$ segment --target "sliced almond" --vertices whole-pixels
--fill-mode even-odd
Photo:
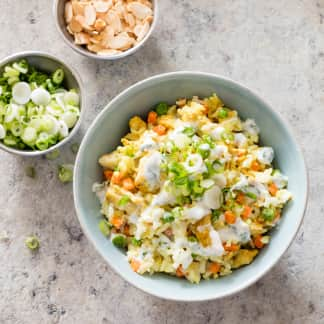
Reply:
[[[97,53],[103,50],[105,49],[103,48],[101,48],[103,47],[97,44],[89,44],[88,43],[87,48],[89,51]]]
[[[94,7],[97,13],[104,13],[108,11],[112,6],[113,5],[113,1],[111,0],[107,1],[95,1],[93,4]]]
[[[144,24],[135,26],[134,31],[134,32],[137,37],[137,42],[140,42],[145,36],[148,33],[150,26],[148,22],[144,22]]]
[[[127,12],[127,11],[124,4],[122,3],[124,2],[119,1],[117,2],[116,2],[113,8],[114,12],[115,10],[117,14],[118,14],[121,19],[123,19],[125,15]]]
[[[65,3],[65,19],[67,24],[69,24],[71,22],[73,15],[72,3],[69,1]]]
[[[84,16],[86,24],[90,26],[94,24],[96,20],[96,12],[95,8],[91,5],[86,5],[84,9]]]
[[[99,44],[104,47],[103,44],[103,36],[101,35],[93,35],[90,39],[90,41],[94,44],[98,44],[99,46]]]
[[[134,41],[127,33],[123,32],[114,37],[109,39],[108,42],[108,46],[112,49],[117,49],[124,50],[130,48],[134,42]]]
[[[102,56],[112,56],[117,54],[122,53],[122,51],[113,49],[105,49],[103,50],[102,50],[96,53],[99,55]]]
[[[144,22],[148,22],[150,25],[153,21],[153,16],[147,16],[144,20]]]
[[[134,16],[130,13],[126,13],[124,17],[124,18],[126,22],[131,28],[135,26],[135,20]]]
[[[77,18],[78,16],[72,18],[70,23],[69,26],[70,30],[74,33],[81,32],[82,30],[82,25]]]
[[[76,0],[72,1],[72,5],[73,13],[74,16],[80,15],[84,15],[84,4],[83,4],[78,1],[74,1]]]
[[[85,45],[90,43],[90,37],[87,33],[81,32],[77,33],[75,33],[75,44],[80,45]]]
[[[143,4],[152,9],[153,7],[152,1],[151,3],[149,0],[139,0],[139,2]]]
[[[152,9],[143,4],[139,2],[133,1],[135,2],[130,2],[127,6],[127,8],[133,15],[139,19],[143,20],[144,19],[148,16],[151,16],[153,13]]]
[[[95,30],[100,31],[101,31],[106,27],[106,23],[105,20],[99,18],[99,19],[96,20],[94,26]]]
[[[106,20],[107,24],[108,24],[114,29],[115,33],[118,33],[122,31],[122,26],[121,21],[119,16],[115,11],[111,10],[106,14]]]

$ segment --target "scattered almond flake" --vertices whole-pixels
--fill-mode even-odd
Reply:
[[[139,2],[133,1],[135,2],[130,2],[127,7],[128,10],[135,16],[139,19],[143,20],[144,19],[148,16],[151,16],[153,13],[152,9],[143,4]]]
[[[66,2],[64,17],[67,24],[67,31],[74,36],[74,42],[78,45],[84,46],[90,51],[102,56],[107,55],[115,55],[134,46],[143,40],[147,34],[153,21],[153,3],[149,0],[139,0],[135,1],[129,0],[72,0]]]
[[[90,26],[94,24],[96,20],[96,11],[94,7],[91,4],[86,6],[85,5],[84,12],[85,23]]]
[[[65,7],[65,20],[68,25],[71,21],[73,17],[73,11],[71,2],[66,2]]]

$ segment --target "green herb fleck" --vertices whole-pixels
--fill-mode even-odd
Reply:
[[[137,246],[141,246],[142,244],[142,240],[138,239],[137,240],[134,236],[131,241],[132,245]]]
[[[195,135],[195,129],[192,127],[185,127],[183,131],[181,132],[190,137],[191,137]]]
[[[70,148],[73,154],[77,154],[77,153],[79,149],[79,143],[73,143]]]
[[[58,175],[59,179],[62,183],[66,183],[74,181],[73,180],[73,170],[74,166],[71,164],[64,164],[58,166]]]
[[[123,197],[119,200],[118,205],[122,207],[123,206],[127,205],[130,200],[129,196],[125,195],[123,196],[121,196]]]
[[[35,178],[36,176],[36,171],[34,167],[32,166],[27,166],[25,170],[26,175],[31,178]]]
[[[258,199],[257,198],[257,195],[252,192],[246,192],[246,196],[254,200]]]
[[[168,212],[166,212],[162,218],[162,222],[165,224],[166,223],[172,223],[175,219],[174,215],[172,213]]]
[[[163,102],[162,102],[157,105],[155,110],[158,115],[161,116],[167,114],[168,110],[168,106],[167,103]]]
[[[31,250],[37,250],[39,248],[40,244],[40,243],[37,237],[35,236],[30,236],[25,239],[25,245]]]
[[[103,219],[99,222],[98,226],[103,235],[107,237],[109,236],[110,232],[112,226],[111,225],[107,220]]]
[[[54,160],[58,158],[60,155],[60,151],[57,149],[54,150],[50,152],[45,155],[46,159],[50,160]]]
[[[212,223],[216,222],[218,220],[220,215],[221,215],[221,211],[217,210],[212,210],[212,215],[211,219]]]

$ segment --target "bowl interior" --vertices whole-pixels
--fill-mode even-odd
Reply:
[[[0,73],[2,73],[5,66],[8,64],[24,59],[32,66],[39,70],[50,74],[59,68],[63,69],[65,76],[63,86],[67,89],[76,89],[80,95],[80,111],[82,114],[82,108],[83,102],[81,90],[81,82],[75,74],[62,62],[48,54],[44,53],[36,52],[31,53],[23,53],[14,55],[7,58],[1,62]],[[81,115],[76,124],[66,138],[44,151],[22,150],[11,148],[6,146],[0,142],[0,147],[7,151],[17,154],[22,154],[32,156],[40,155],[45,154],[57,148],[67,142],[76,132],[80,125]]]
[[[100,56],[87,50],[84,46],[79,45],[75,45],[73,36],[67,31],[65,19],[65,3],[70,0],[55,0],[54,5],[54,13],[57,25],[57,26],[63,37],[72,48],[83,55],[97,59],[106,60],[113,60],[118,59],[124,57],[133,53],[147,40],[154,28],[156,23],[157,15],[157,0],[151,0],[153,4],[154,18],[149,31],[143,39],[135,46],[117,55],[109,56]]]
[[[234,293],[246,287],[254,282],[273,266],[290,244],[296,233],[302,220],[307,194],[307,177],[303,157],[291,134],[279,117],[270,108],[265,102],[244,87],[230,80],[208,74],[185,72],[179,72],[157,76],[139,83],[125,91],[111,102],[96,119],[90,128],[83,141],[78,155],[75,172],[74,193],[75,203],[79,219],[85,232],[97,249],[113,268],[128,281],[147,292],[160,297],[175,300],[194,301],[218,298]],[[209,96],[215,92],[220,96],[226,105],[237,110],[242,118],[254,118],[261,130],[261,140],[263,144],[274,148],[276,156],[275,164],[289,177],[289,188],[295,199],[286,206],[281,223],[272,233],[271,244],[264,249],[252,264],[235,271],[232,275],[216,280],[203,281],[198,285],[194,285],[184,280],[164,275],[140,276],[131,270],[124,255],[117,249],[98,231],[98,221],[100,217],[100,205],[91,189],[93,183],[102,180],[102,172],[97,162],[99,155],[113,150],[120,142],[120,138],[128,131],[128,119],[137,114],[145,117],[149,110],[160,101],[174,103],[177,98],[197,96],[204,97]]]

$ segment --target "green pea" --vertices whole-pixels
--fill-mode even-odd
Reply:
[[[227,118],[228,116],[228,111],[226,109],[222,108],[219,109],[217,114],[218,118],[223,119]]]
[[[119,234],[115,236],[114,236],[112,240],[112,242],[116,247],[121,248],[125,248],[127,244],[127,240],[125,236],[120,234]]]
[[[261,216],[267,221],[272,221],[275,217],[275,210],[272,208],[264,208],[262,211]]]

